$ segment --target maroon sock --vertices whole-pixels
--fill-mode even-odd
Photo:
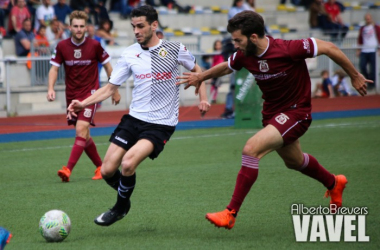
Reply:
[[[95,144],[92,138],[89,138],[89,140],[87,140],[85,147],[85,152],[87,155],[91,160],[96,167],[98,167],[102,165],[102,161],[99,155]]]
[[[242,155],[242,166],[238,174],[234,192],[231,199],[230,204],[226,207],[230,210],[234,210],[238,212],[246,196],[250,190],[252,186],[256,180],[258,175],[259,165],[259,159],[251,156],[246,155]]]
[[[77,136],[75,139],[74,145],[73,145],[69,160],[66,167],[70,169],[71,172],[78,161],[84,150],[86,143],[86,139]]]
[[[308,154],[304,153],[304,161],[301,168],[298,170],[302,173],[317,180],[322,183],[325,187],[329,189],[333,187],[335,182],[335,176],[328,171],[322,166],[319,163],[314,157]]]

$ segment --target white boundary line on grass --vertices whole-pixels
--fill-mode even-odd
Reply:
[[[361,127],[380,127],[380,123],[378,122],[357,122],[353,123],[333,123],[311,126],[310,130],[324,128],[335,128],[352,126],[356,128]],[[225,133],[209,134],[194,136],[188,136],[174,137],[170,139],[172,140],[182,140],[187,139],[204,138],[224,136],[233,136],[243,134],[253,134],[260,130],[258,129],[254,130],[252,130],[239,132],[229,133]],[[12,152],[10,153],[17,152],[24,152],[42,150],[50,150],[66,148],[71,148],[72,146],[73,145],[68,145],[66,146],[43,147],[35,148],[26,148],[7,150],[1,150],[0,152]],[[107,143],[96,143],[97,146],[102,146],[109,145],[108,141]]]

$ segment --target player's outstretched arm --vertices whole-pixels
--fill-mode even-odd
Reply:
[[[58,76],[58,73],[59,67],[55,66],[56,65],[51,65],[51,67],[49,71],[48,82],[48,87],[47,100],[50,102],[55,100],[56,94],[55,96],[54,86]]]
[[[335,44],[317,39],[315,39],[317,43],[318,51],[318,56],[323,54],[327,56],[343,68],[346,73],[350,76],[352,86],[357,90],[359,94],[363,96],[367,94],[367,87],[366,83],[372,83],[373,81],[367,79],[361,74],[357,70],[350,60],[348,58]]]
[[[195,86],[196,88],[195,93],[198,94],[202,82],[212,78],[215,78],[223,76],[232,73],[232,71],[228,66],[228,62],[224,62],[222,63],[217,65],[213,67],[208,70],[201,73],[190,72],[186,72],[181,76],[177,77],[177,79],[183,79],[175,84],[179,85],[187,83],[188,84],[185,86],[185,90],[191,86]]]
[[[201,82],[201,84],[199,88],[199,94],[200,102],[198,106],[202,116],[204,116],[206,112],[208,112],[211,106],[209,102],[208,103],[207,92],[205,82]],[[194,68],[190,72],[201,73],[202,71],[201,67],[197,64],[195,64]]]
[[[112,96],[112,104],[116,105],[119,104],[121,97],[119,92],[118,90],[118,88]],[[103,65],[105,69],[106,73],[108,77],[109,80],[110,77],[113,69],[111,64],[112,63],[108,62],[107,63]]]
[[[67,117],[71,119],[71,116],[76,116],[76,114],[75,113],[92,104],[100,102],[108,98],[116,92],[119,86],[108,83],[108,84],[99,89],[92,95],[87,98],[81,102],[77,100],[73,100],[67,109],[68,113]]]

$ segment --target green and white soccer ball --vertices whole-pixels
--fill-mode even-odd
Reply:
[[[64,240],[69,234],[71,227],[71,222],[69,216],[64,212],[60,210],[51,210],[47,212],[41,217],[39,224],[39,230],[41,234],[45,239],[46,241],[51,242],[59,242]]]

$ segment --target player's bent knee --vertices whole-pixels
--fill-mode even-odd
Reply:
[[[124,162],[123,160],[121,164],[122,170],[122,174],[125,175],[130,176],[128,175],[133,175],[134,171],[135,173],[135,169],[136,167],[134,163],[133,165],[133,162],[129,160],[124,160]]]

